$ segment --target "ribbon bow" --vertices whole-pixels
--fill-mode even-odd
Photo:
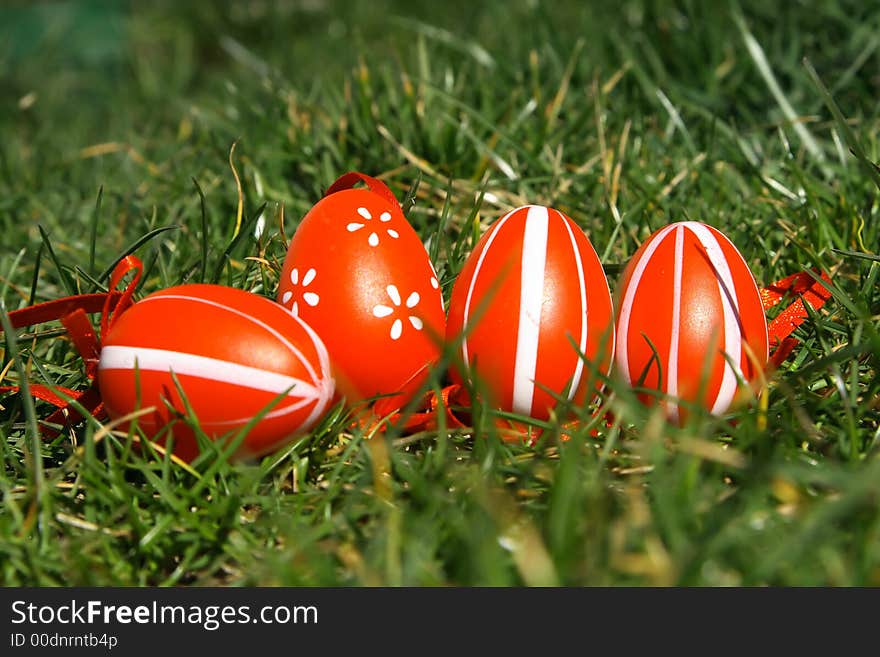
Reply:
[[[64,387],[39,384],[30,384],[30,392],[35,397],[58,408],[42,421],[41,433],[47,438],[54,438],[62,431],[55,425],[76,424],[85,418],[74,405],[75,403],[97,417],[104,414],[96,378],[100,355],[100,342],[87,315],[101,311],[101,335],[105,336],[119,316],[132,304],[132,297],[142,274],[143,266],[139,258],[129,254],[118,263],[111,274],[109,292],[77,295],[38,304],[10,312],[9,318],[13,328],[20,328],[59,319],[83,361],[89,386],[85,390],[75,391]],[[0,386],[0,394],[20,392],[20,386]],[[124,277],[131,272],[135,273],[122,291],[117,290]]]

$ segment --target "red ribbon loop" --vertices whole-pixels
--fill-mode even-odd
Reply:
[[[9,316],[13,327],[18,328],[60,319],[72,342],[83,360],[87,377],[91,385],[81,392],[59,387],[51,387],[40,384],[32,384],[28,387],[34,397],[58,408],[43,421],[42,432],[45,437],[54,438],[60,432],[51,425],[80,422],[84,417],[72,404],[71,399],[95,416],[103,413],[103,405],[95,382],[100,356],[99,340],[86,314],[102,312],[102,336],[131,304],[133,295],[142,273],[143,265],[139,258],[131,254],[119,262],[111,274],[109,292],[103,293],[76,295],[36,305],[10,312]],[[134,270],[134,275],[123,291],[116,290],[124,277]],[[20,392],[19,386],[0,386],[0,393]]]
[[[85,312],[81,307],[61,318],[61,322],[67,331],[68,336],[73,343],[84,362],[88,379],[93,380],[97,372],[100,353],[98,340],[93,327]]]
[[[78,310],[88,313],[100,312],[108,301],[112,306],[121,294],[117,292],[111,292],[108,299],[108,293],[101,293],[77,295],[38,304],[9,312],[9,317],[13,328],[20,328],[55,320]]]
[[[778,368],[792,352],[800,342],[790,335],[804,322],[808,315],[804,301],[815,310],[819,309],[832,297],[831,293],[821,281],[830,283],[830,276],[824,271],[818,272],[802,271],[766,286],[760,290],[762,300],[765,310],[775,307],[787,297],[796,296],[797,298],[768,324],[768,337],[773,351],[770,357],[770,369]]]
[[[111,299],[108,295],[102,311],[101,328],[101,336],[105,337],[109,329],[118,318],[132,303],[132,297],[142,274],[143,264],[137,256],[128,255],[117,264],[111,275],[109,287],[110,294],[114,293],[122,280],[128,273],[134,272],[131,280],[121,293],[115,305],[111,303]]]
[[[354,423],[367,431],[390,425],[407,434],[437,429],[441,412],[445,418],[447,428],[461,428],[468,426],[455,413],[450,406],[454,405],[469,406],[469,401],[466,400],[466,392],[458,383],[443,387],[439,395],[433,390],[426,393],[420,401],[419,410],[410,414],[401,411],[389,412],[389,406],[383,399],[376,402],[369,413]]]
[[[809,316],[804,304],[804,300],[815,310],[821,308],[832,296],[830,291],[823,285],[822,280],[830,284],[830,278],[826,272],[812,273],[808,271],[802,271],[771,284],[760,291],[765,311],[777,305],[787,296],[800,296],[775,318],[767,324],[771,345],[779,344],[789,336]]]
[[[356,183],[361,182],[365,184],[369,190],[379,195],[396,207],[401,207],[395,196],[385,183],[380,180],[359,172],[350,172],[341,176],[329,186],[324,195],[325,197],[337,192],[353,188]]]
[[[56,387],[50,388],[40,384],[31,384],[29,388],[32,396],[46,402],[58,407],[67,405],[68,401],[57,394],[59,392],[69,397],[74,398],[79,394],[75,391],[61,387]],[[0,394],[11,393],[16,393],[20,390],[19,386],[0,386]]]

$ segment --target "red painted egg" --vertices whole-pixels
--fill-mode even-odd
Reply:
[[[589,374],[581,352],[606,375],[610,368],[614,351],[612,305],[607,281],[597,255],[586,235],[571,219],[558,210],[535,205],[518,208],[498,220],[482,238],[466,262],[452,291],[447,336],[457,346],[464,365],[486,391],[493,406],[544,420],[557,403],[554,394],[581,401],[585,396]],[[452,378],[461,382],[461,374],[453,369]]]
[[[423,243],[405,218],[393,194],[379,181],[359,174],[339,179],[303,219],[291,241],[283,267],[277,300],[314,328],[327,346],[339,392],[353,403],[378,395],[397,395],[394,406],[402,406],[428,376],[428,368],[440,358],[445,327],[445,315],[439,282]],[[343,188],[358,180],[366,180],[371,189]]]
[[[286,396],[269,410],[248,433],[236,456],[261,456],[283,446],[288,440],[312,427],[328,407],[335,390],[325,347],[314,331],[300,319],[269,299],[241,290],[215,285],[192,284],[173,287],[147,296],[126,310],[104,336],[97,376],[103,401],[110,417],[120,417],[140,408],[155,406],[156,412],[138,418],[139,425],[151,437],[185,409],[171,375],[173,371],[204,433],[214,438],[239,430],[286,391]],[[198,446],[184,422],[174,423],[175,453],[189,461],[198,454]]]
[[[696,222],[682,222],[669,225],[657,231],[640,247],[623,272],[617,296],[617,368],[626,380],[669,395],[666,407],[670,420],[684,420],[684,412],[675,400],[684,400],[701,405],[715,414],[722,414],[730,407],[741,388],[740,381],[755,383],[768,359],[767,324],[758,288],[751,272],[741,254],[728,238],[715,228]],[[656,399],[654,395],[641,394],[640,398],[648,404]]]

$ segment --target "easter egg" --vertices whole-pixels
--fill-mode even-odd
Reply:
[[[653,233],[630,260],[621,276],[616,302],[617,369],[629,383],[661,392],[670,398],[664,404],[671,420],[684,420],[684,410],[678,402],[684,400],[704,407],[714,414],[723,414],[730,407],[742,386],[740,382],[755,383],[768,359],[767,325],[759,291],[754,278],[742,255],[726,236],[712,226],[689,221],[669,225]],[[656,395],[640,394],[640,398],[649,404],[656,399]]]
[[[173,419],[184,415],[188,404],[206,434],[213,439],[241,429],[261,413],[265,413],[249,431],[235,456],[261,456],[284,445],[289,439],[311,428],[326,410],[335,391],[326,350],[317,334],[304,322],[269,299],[245,291],[217,285],[191,284],[169,288],[149,295],[122,313],[104,336],[98,370],[98,384],[107,413],[115,419],[142,408],[155,407],[155,411],[138,418],[137,422],[148,436],[154,436]],[[185,459],[193,459],[199,452],[194,435],[183,421],[173,424],[174,452]],[[179,383],[186,401],[178,392],[172,373]]]
[[[276,300],[315,329],[328,349],[339,392],[352,404],[379,395],[394,396],[394,407],[402,406],[426,379],[429,367],[439,359],[446,325],[439,281],[423,243],[406,219],[392,192],[381,182],[361,174],[350,174],[339,179],[302,219],[289,244]],[[350,188],[356,181],[365,181],[370,188]]]
[[[612,303],[607,281],[597,255],[586,235],[569,217],[555,209],[534,205],[517,208],[501,218],[484,234],[463,267],[451,294],[447,336],[460,352],[464,373],[454,367],[450,376],[459,383],[467,375],[483,387],[492,406],[545,420],[561,396],[578,401],[584,399],[590,374],[584,357],[603,374],[608,374],[614,353]]]

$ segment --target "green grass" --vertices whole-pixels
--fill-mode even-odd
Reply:
[[[795,333],[803,342],[770,384],[766,417],[750,406],[723,420],[697,413],[683,429],[670,426],[612,379],[613,426],[584,424],[564,443],[555,422],[536,446],[505,444],[490,432],[490,411],[476,412],[473,431],[367,436],[349,430],[345,412],[335,408],[311,434],[257,463],[228,463],[209,453],[188,470],[88,421],[35,450],[34,421],[52,409],[11,394],[0,400],[0,584],[26,585],[876,585],[880,584],[880,331],[878,179],[880,8],[862,1],[700,3],[644,0],[586,3],[278,2],[247,3],[99,2],[11,3],[0,10],[0,290],[6,310],[103,287],[114,262],[132,249],[147,265],[139,295],[184,282],[213,280],[273,297],[289,235],[326,186],[348,169],[382,176],[401,200],[417,184],[407,218],[430,244],[446,297],[465,258],[486,224],[525,201],[551,205],[568,213],[587,231],[614,283],[621,267],[653,229],[682,218],[705,221],[723,230],[742,251],[760,284],[815,265],[834,273],[834,299]],[[19,331],[3,350],[4,381],[84,387],[84,366],[55,323]],[[244,237],[231,246],[239,194],[228,161],[232,143],[244,194]],[[262,212],[268,232],[255,240],[251,225]]]

